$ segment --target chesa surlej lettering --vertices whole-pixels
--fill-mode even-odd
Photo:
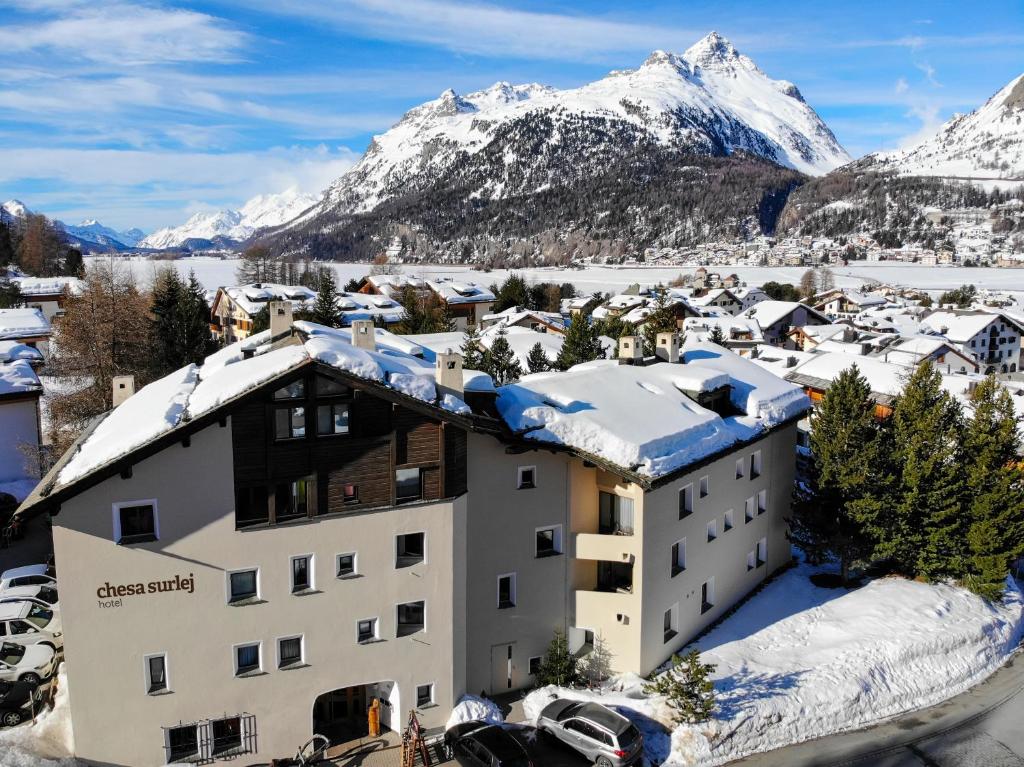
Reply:
[[[176,575],[172,578],[168,579],[150,581],[146,583],[141,582],[115,585],[107,581],[95,591],[101,607],[117,607],[123,604],[122,598],[128,596],[183,591],[190,594],[194,593],[195,583],[193,574],[189,573],[187,577]]]

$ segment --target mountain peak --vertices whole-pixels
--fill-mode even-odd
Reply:
[[[1020,109],[1024,110],[1024,75],[1020,75],[1016,80],[1003,102],[1004,106],[1009,109]]]
[[[703,38],[686,50],[682,57],[692,64],[703,66],[739,60],[740,54],[730,41],[716,31],[712,31]]]

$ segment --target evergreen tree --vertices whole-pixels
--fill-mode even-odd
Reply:
[[[320,275],[317,293],[312,310],[312,322],[329,327],[341,327],[340,309],[337,296],[336,284],[333,271],[327,268]]]
[[[269,306],[265,304],[256,314],[252,315],[252,327],[249,335],[253,335],[269,329],[270,323]]]
[[[84,276],[84,261],[81,251],[76,248],[68,248],[65,254],[62,274],[80,278]]]
[[[9,308],[15,308],[23,305],[24,300],[18,283],[7,278],[6,272],[0,272],[0,309]]]
[[[712,329],[708,339],[709,341],[718,345],[724,345],[727,339],[720,325],[716,324]]]
[[[1014,560],[1024,554],[1024,471],[1019,463],[1020,440],[1018,431],[1019,421],[1015,413],[1010,393],[990,375],[971,393],[971,416],[966,424],[964,437],[965,493],[964,505],[968,516],[968,559],[964,584],[989,599],[999,598],[1005,586],[1005,579]]]
[[[551,363],[539,340],[530,350],[527,360],[528,373],[536,373],[548,371],[551,367]]]
[[[682,658],[674,653],[671,660],[672,666],[668,671],[653,678],[649,683],[644,685],[644,693],[665,696],[666,703],[673,711],[673,721],[678,724],[696,724],[707,721],[711,716],[716,705],[714,687],[708,676],[717,668],[714,664],[701,663],[699,652],[695,649]]]
[[[516,306],[530,308],[529,290],[524,279],[519,275],[514,273],[509,275],[498,290],[496,296],[497,300],[492,308],[492,312],[497,313]]]
[[[595,632],[592,649],[582,660],[579,666],[579,675],[589,688],[596,688],[613,674],[612,661],[614,656],[600,632]]]
[[[467,333],[466,338],[461,349],[464,369],[484,371],[484,358],[480,348],[480,342],[481,338],[478,327],[474,325],[470,327]]]
[[[541,661],[540,666],[535,676],[536,681],[539,686],[555,685],[562,687],[571,687],[579,683],[578,659],[570,652],[565,634],[557,629]]]
[[[657,334],[665,332],[675,332],[677,328],[675,314],[669,302],[667,289],[660,286],[655,289],[654,307],[644,320],[642,333],[645,346],[648,353],[653,354],[657,346]]]
[[[556,366],[561,370],[566,370],[575,365],[594,360],[603,357],[603,351],[595,329],[586,315],[578,313],[573,316],[566,333],[564,342],[557,359]]]
[[[15,251],[9,227],[0,221],[0,267],[4,267],[15,261]]]
[[[847,581],[850,566],[870,554],[874,546],[861,520],[877,515],[882,505],[877,468],[877,430],[869,384],[854,365],[839,374],[811,416],[811,456],[805,481],[797,485],[790,524],[790,540],[807,555],[810,562],[821,562],[833,557],[839,560],[843,582]]]
[[[454,317],[451,312],[451,307],[449,303],[442,299],[438,299],[440,306],[436,313],[435,322],[436,326],[434,332],[455,332],[458,328]]]
[[[179,310],[182,300],[183,287],[177,271],[174,267],[164,266],[155,276],[151,294],[152,302],[149,335],[150,364],[153,378],[161,377],[180,367],[179,362],[180,323]]]
[[[358,292],[362,285],[365,279],[361,280],[355,278],[351,278],[344,286],[344,292],[351,293]]]
[[[484,369],[492,378],[496,386],[502,386],[517,380],[522,376],[522,368],[507,340],[507,332],[501,328],[497,333],[490,347],[484,354]]]
[[[179,357],[181,365],[192,363],[201,364],[209,354],[215,351],[216,345],[210,330],[211,309],[207,301],[205,292],[194,272],[190,270],[189,279],[182,287],[182,299],[179,311],[180,338]]]

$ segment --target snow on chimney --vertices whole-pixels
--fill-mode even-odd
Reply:
[[[286,301],[273,301],[269,303],[268,309],[270,316],[270,334],[271,340],[277,339],[282,336],[290,333],[293,320],[293,312],[291,303]]]
[[[660,360],[672,363],[678,363],[680,346],[679,337],[675,332],[659,332],[656,337],[656,345],[655,354]]]
[[[375,329],[372,321],[366,320],[356,320],[352,322],[351,329],[352,346],[370,351],[377,351]]]
[[[439,399],[446,394],[450,394],[461,399],[464,394],[463,369],[463,360],[461,354],[449,348],[437,354],[435,364],[435,376]]]
[[[642,360],[643,356],[641,347],[640,338],[636,336],[627,336],[625,335],[619,338],[618,357],[620,364],[633,364]]]
[[[134,376],[130,375],[125,375],[121,376],[114,376],[112,379],[112,406],[116,408],[133,395],[135,390],[134,383]]]

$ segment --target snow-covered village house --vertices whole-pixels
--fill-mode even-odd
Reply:
[[[816,295],[812,300],[815,309],[833,319],[850,318],[870,308],[878,308],[886,305],[888,300],[884,295],[837,289]]]
[[[43,388],[33,366],[37,359],[38,352],[30,347],[12,342],[0,341],[0,493],[9,491],[18,498],[23,497],[39,475],[39,452],[42,442],[40,404]]]
[[[458,353],[440,352],[432,363],[394,350],[378,352],[373,328],[364,321],[342,331],[290,320],[289,303],[271,305],[271,328],[143,388],[100,420],[48,473],[18,514],[52,514],[76,755],[91,762],[140,765],[286,756],[315,732],[343,741],[366,734],[366,705],[379,699],[384,726],[398,730],[414,707],[427,728],[442,725],[460,694],[484,690],[492,694],[527,686],[556,628],[568,633],[574,651],[604,643],[615,669],[647,674],[789,560],[786,526],[793,477],[797,421],[810,406],[801,389],[718,346],[694,343],[680,350],[677,334],[659,336],[657,359],[636,357],[636,339],[625,338],[619,361],[600,361],[495,389],[487,375],[462,369]],[[118,701],[118,737],[110,737],[111,701]]]
[[[766,343],[786,348],[795,348],[795,342],[789,338],[789,333],[792,328],[810,325],[822,325],[831,324],[831,320],[822,313],[807,305],[797,302],[769,300],[760,302],[742,313],[743,317],[756,320],[760,326]]]
[[[446,303],[457,330],[465,330],[469,327],[480,325],[484,316],[489,314],[497,298],[490,290],[472,281],[458,281],[447,278],[427,279],[413,275],[397,274],[369,275],[362,283],[358,292],[362,294],[383,296],[397,301],[405,289],[413,288],[423,301],[432,295]]]
[[[0,309],[0,342],[8,342],[30,347],[39,351],[42,356],[46,356],[52,331],[50,323],[40,308],[28,307]]]
[[[974,357],[984,373],[1010,373],[1018,371],[1021,363],[1021,338],[1024,333],[1024,325],[1004,314],[967,310],[945,311],[932,312],[921,321],[920,332],[940,335],[949,341],[961,352]]]
[[[32,277],[17,275],[12,275],[12,281],[16,283],[27,306],[41,311],[48,322],[59,316],[63,315],[68,297],[80,293],[84,288],[84,281],[78,278],[65,276],[43,277]]]

